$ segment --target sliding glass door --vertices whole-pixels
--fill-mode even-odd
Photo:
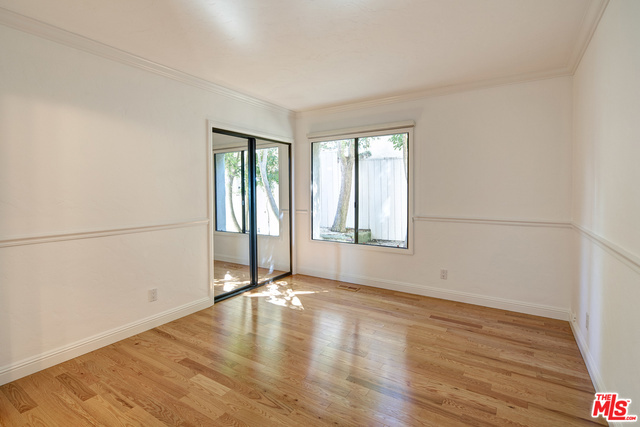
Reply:
[[[258,139],[256,143],[256,200],[258,279],[261,283],[291,272],[291,247],[289,197],[289,145]]]
[[[213,181],[215,206],[214,257],[214,296],[217,301],[290,274],[291,270],[290,165],[290,145],[283,143],[213,128],[213,158],[214,168]]]

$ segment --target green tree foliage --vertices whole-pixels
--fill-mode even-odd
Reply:
[[[390,137],[390,140],[393,144],[394,149],[398,150],[402,150],[403,156],[403,160],[405,175],[405,177],[408,181],[408,134],[404,133],[400,134],[395,134]]]
[[[279,159],[277,147],[271,147],[256,150],[256,185],[264,189],[269,201],[269,207],[277,219],[279,216],[279,211],[278,204],[273,193],[274,189],[279,187]],[[225,154],[225,166],[227,178],[226,183],[226,203],[230,207],[232,224],[235,229],[234,231],[242,232],[241,226],[233,204],[233,194],[240,195],[235,184],[240,179],[242,171],[242,156],[246,164],[247,156],[245,151],[239,151],[237,152],[230,152]],[[245,165],[244,183],[248,183],[248,169]],[[245,189],[249,186],[245,184]]]
[[[269,206],[276,218],[279,218],[279,207],[273,193],[273,188],[279,188],[279,164],[278,147],[272,147],[256,150],[257,164],[257,171],[256,175],[261,179],[257,181],[257,185],[262,187],[264,189],[269,201]]]
[[[232,152],[224,154],[224,161],[227,178],[225,183],[226,191],[226,203],[230,208],[232,224],[235,229],[232,231],[242,232],[242,229],[238,221],[233,202],[233,194],[235,187],[235,181],[241,176],[241,156],[244,152]],[[237,190],[235,194],[239,194]]]
[[[348,139],[323,143],[323,149],[337,149],[338,153],[338,160],[341,170],[341,181],[340,190],[336,212],[331,229],[332,231],[342,233],[346,232],[346,222],[349,205],[353,175],[353,169],[355,161],[355,139]],[[402,150],[405,176],[408,180],[408,139],[406,133],[390,135],[389,139],[393,144],[394,149],[398,150]],[[376,137],[364,137],[357,139],[358,143],[358,157],[361,160],[371,157],[370,144]]]

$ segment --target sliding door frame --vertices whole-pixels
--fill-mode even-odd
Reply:
[[[250,284],[234,290],[214,297],[214,303],[218,302],[291,275],[293,268],[292,227],[292,172],[291,167],[292,163],[291,154],[292,150],[291,143],[258,136],[211,127],[212,134],[221,134],[247,140],[248,195],[249,203],[249,223],[247,229],[249,237],[249,256]],[[256,191],[257,176],[256,160],[257,140],[281,144],[287,147],[288,204],[289,248],[289,271],[274,277],[269,278],[259,283],[258,272],[258,245],[257,222]],[[212,215],[215,217],[217,213],[217,197],[213,197]],[[209,177],[211,187],[215,188],[216,173],[214,160],[214,175]],[[212,223],[210,240],[213,241],[213,234],[216,230],[217,217]],[[210,263],[214,269],[215,248],[213,244],[213,250],[210,254]],[[213,157],[213,141],[209,155]]]

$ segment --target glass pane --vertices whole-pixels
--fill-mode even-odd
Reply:
[[[313,239],[346,242],[355,242],[354,189],[355,139],[312,143],[313,185],[312,192],[313,214]]]
[[[289,190],[289,146],[268,141],[257,140],[256,159],[256,201],[258,256],[258,281],[263,282],[268,279],[281,275],[290,271]]]
[[[216,173],[216,231],[242,232],[243,210],[242,195],[241,156],[241,152],[230,152],[228,153],[220,153],[215,155]]]
[[[256,198],[258,217],[258,222],[257,226],[258,234],[275,236],[279,236],[280,192],[280,180],[279,147],[256,149]]]
[[[359,165],[359,192],[358,243],[363,244],[402,248],[407,248],[408,211],[408,133],[362,138],[358,139]]]
[[[243,187],[246,187],[243,160],[245,166],[248,140],[244,138],[214,133],[213,138],[214,161],[215,167],[214,185],[215,195],[215,216],[216,232],[214,236],[213,270],[214,278],[214,296],[218,297],[249,285],[251,281],[249,265],[249,236],[242,232],[245,220],[243,197]]]
[[[249,199],[250,195],[249,188],[249,178],[248,157],[248,151],[242,151],[243,161],[243,172],[244,170],[242,186],[244,194],[244,205],[243,229],[245,233],[249,233],[250,228],[249,211],[250,206]]]

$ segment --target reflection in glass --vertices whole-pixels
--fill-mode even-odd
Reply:
[[[214,246],[214,296],[218,297],[243,288],[255,285],[291,272],[289,192],[289,167],[290,145],[213,131],[213,142],[215,221]],[[256,242],[251,242],[250,211],[250,179],[249,150],[255,140],[255,196]],[[251,262],[252,254],[258,253],[256,261],[257,275],[252,277]]]
[[[256,153],[256,205],[258,240],[258,279],[260,283],[290,271],[290,241],[289,216],[289,145],[268,141],[257,140]]]
[[[244,187],[242,171],[244,167],[244,161],[241,150],[236,152],[220,153],[214,155],[214,159],[216,166],[216,183],[219,183],[216,195],[216,231],[243,232],[244,228],[243,223],[243,205]]]
[[[247,194],[246,190],[247,164],[247,154],[248,139],[215,133],[213,139],[215,221],[214,246],[214,296],[218,296],[246,286],[250,285],[249,252],[249,239],[246,231],[248,223],[246,219]]]
[[[279,147],[256,149],[256,166],[257,170],[256,183],[256,192],[258,215],[258,224],[257,228],[258,234],[274,236],[278,236],[280,227],[280,180]]]

